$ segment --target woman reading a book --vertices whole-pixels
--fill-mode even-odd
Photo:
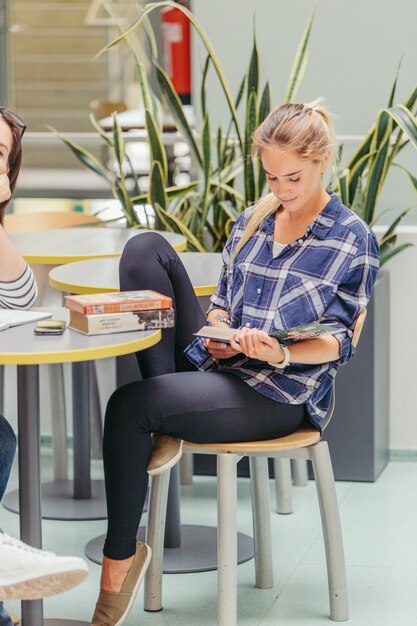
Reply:
[[[92,622],[94,626],[119,625],[128,613],[151,556],[148,546],[134,540],[148,485],[148,476],[169,468],[180,458],[182,438],[197,443],[245,441],[275,438],[294,432],[306,419],[318,429],[330,402],[333,381],[338,367],[352,358],[352,329],[361,309],[367,305],[378,269],[379,249],[375,236],[365,223],[341,203],[337,195],[326,190],[323,180],[334,150],[333,129],[328,113],[317,105],[285,104],[273,110],[253,134],[253,153],[260,158],[271,193],[241,213],[223,251],[223,271],[205,319],[179,256],[157,233],[143,234],[129,241],[120,262],[120,285],[122,290],[152,289],[172,297],[176,314],[176,328],[164,331],[161,343],[137,355],[143,380],[122,387],[111,396],[106,413],[104,440],[104,458],[108,511],[108,529],[105,543],[100,595]],[[317,321],[337,327],[337,333],[283,347],[271,334],[279,330]],[[192,337],[206,323],[237,329],[228,343]]]

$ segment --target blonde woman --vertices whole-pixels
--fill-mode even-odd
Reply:
[[[173,297],[176,314],[176,328],[165,330],[160,344],[137,355],[143,379],[117,390],[110,399],[105,417],[104,457],[108,510],[108,528],[105,545],[100,594],[92,622],[93,626],[114,626],[122,624],[129,612],[151,556],[149,547],[135,539],[147,488],[148,477],[172,466],[181,455],[181,439],[199,443],[259,440],[288,435],[306,420],[318,429],[330,403],[331,387],[338,368],[353,355],[352,329],[361,309],[367,305],[378,269],[379,251],[377,240],[366,224],[341,203],[337,195],[327,191],[323,181],[334,150],[333,131],[329,115],[323,108],[300,104],[286,104],[273,110],[253,135],[253,151],[261,160],[271,193],[243,212],[236,223],[223,251],[223,270],[205,320],[183,266],[173,249],[157,234],[142,235],[128,242],[120,263],[120,289],[154,289]],[[305,323],[319,322],[337,325],[338,333],[284,347],[269,333]],[[215,326],[228,326],[236,330],[228,344],[193,337],[193,333],[208,322]]]

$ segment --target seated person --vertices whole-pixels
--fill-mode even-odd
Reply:
[[[291,103],[275,108],[253,134],[253,152],[260,157],[271,193],[241,213],[223,251],[223,271],[207,317],[209,324],[237,329],[227,344],[192,336],[206,321],[178,254],[156,233],[143,234],[128,241],[120,262],[120,285],[122,290],[153,289],[172,297],[176,313],[176,328],[164,330],[161,342],[137,355],[143,379],[118,389],[110,399],[106,410],[103,450],[108,512],[108,523],[99,596],[92,622],[93,626],[114,626],[125,621],[151,557],[149,546],[135,540],[150,475],[155,474],[173,465],[181,455],[181,439],[202,443],[262,440],[285,436],[297,430],[306,419],[318,430],[330,404],[333,383],[338,367],[353,355],[352,330],[361,310],[367,305],[379,266],[379,244],[369,227],[353,212],[344,206],[337,195],[326,190],[323,180],[335,146],[331,121],[326,110],[317,106]],[[321,322],[337,326],[339,332],[284,347],[268,333],[310,322]]]
[[[5,109],[0,107],[0,308],[19,309],[29,309],[34,303],[37,296],[37,287],[32,271],[5,233],[2,224],[5,209],[13,193],[19,172],[22,158],[21,139],[26,126],[16,115]],[[87,576],[88,570],[86,563],[79,557],[59,557],[52,553],[35,549],[7,535],[0,530],[0,600],[14,598],[23,599],[37,599],[69,589]],[[0,502],[4,494],[16,448],[16,439],[10,424],[0,414]],[[0,601],[0,626],[12,626],[13,622]]]

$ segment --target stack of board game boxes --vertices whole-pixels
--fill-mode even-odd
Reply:
[[[137,330],[148,330],[168,328],[174,326],[174,311],[171,298],[151,290],[141,290],[139,291],[130,291],[66,296],[66,306],[70,312],[69,327],[73,329],[88,335],[93,335],[115,333]]]

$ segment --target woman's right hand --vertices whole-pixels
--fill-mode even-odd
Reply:
[[[0,174],[0,203],[9,200],[11,196],[10,185],[9,179],[7,175],[8,174]]]
[[[230,358],[240,353],[240,352],[231,347],[230,343],[220,342],[215,341],[210,339],[205,339],[204,344],[211,357],[215,359],[225,359]]]

